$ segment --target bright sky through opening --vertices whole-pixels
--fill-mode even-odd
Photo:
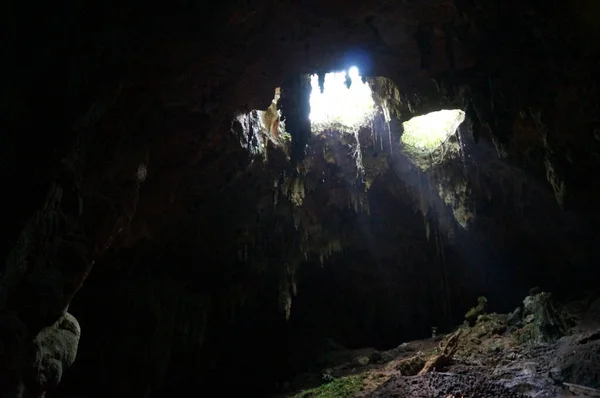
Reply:
[[[442,110],[415,117],[403,123],[404,128],[404,132],[401,139],[403,143],[426,152],[431,152],[435,150],[447,140],[452,135],[456,132],[458,127],[465,119],[465,112],[459,109]]]
[[[375,105],[370,87],[367,83],[363,83],[357,67],[352,67],[347,71],[327,73],[324,79],[324,89],[322,94],[319,87],[319,79],[317,74],[312,74],[311,79],[310,112],[309,116],[313,130],[320,130],[336,124],[351,128],[357,128],[365,124],[375,112]],[[350,78],[351,82],[350,88],[346,87],[346,72]]]

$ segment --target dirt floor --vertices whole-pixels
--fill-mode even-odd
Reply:
[[[584,298],[561,307],[555,304],[543,296],[529,296],[522,307],[511,314],[487,314],[483,312],[469,325],[463,325],[450,334],[431,339],[404,343],[392,350],[380,352],[372,349],[339,352],[331,358],[346,358],[344,363],[333,363],[318,374],[301,375],[287,386],[281,396],[299,398],[317,397],[326,398],[361,397],[461,398],[575,397],[579,396],[600,397],[600,298]]]

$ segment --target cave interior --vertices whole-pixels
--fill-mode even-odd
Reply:
[[[575,331],[590,333],[587,359],[551,372],[563,375],[557,388],[530,379],[527,389],[489,396],[552,396],[574,384],[581,395],[600,393],[600,234],[600,78],[600,5],[597,1],[391,0],[241,0],[210,3],[188,0],[144,4],[132,0],[96,2],[63,1],[56,3],[12,2],[2,15],[6,38],[0,174],[5,182],[5,217],[0,244],[0,397],[167,397],[181,394],[291,396],[304,388],[298,375],[317,375],[310,388],[342,381],[323,360],[324,351],[355,352],[369,348],[379,358],[407,342],[440,340],[450,347],[457,332],[489,323],[490,316],[538,306],[564,315],[580,303],[585,314],[558,335],[513,348],[517,354],[543,346],[556,354]],[[447,373],[415,376],[403,370],[369,392],[311,393],[321,397],[379,396],[416,397],[400,386],[405,377],[449,377]],[[494,338],[513,335],[545,317],[530,309],[520,327],[508,326]],[[465,316],[470,309],[479,311],[474,319]]]

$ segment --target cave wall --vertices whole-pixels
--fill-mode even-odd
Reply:
[[[3,369],[19,378],[28,361],[27,343],[45,326],[54,322],[74,296],[72,310],[82,325],[81,356],[62,392],[76,391],[89,366],[112,369],[106,393],[141,396],[157,387],[162,377],[174,384],[186,347],[165,349],[184,334],[186,311],[195,313],[188,381],[212,362],[214,374],[228,374],[220,351],[226,347],[230,358],[259,358],[262,367],[285,360],[256,349],[285,334],[288,328],[276,304],[286,261],[303,257],[284,243],[295,236],[288,202],[271,213],[272,185],[282,169],[294,173],[291,165],[272,159],[269,166],[251,158],[229,129],[234,113],[267,107],[274,88],[301,74],[326,71],[356,63],[366,75],[391,78],[399,92],[397,115],[401,120],[451,104],[467,111],[472,149],[468,170],[478,202],[475,229],[445,241],[448,267],[459,275],[451,298],[430,298],[438,288],[436,275],[420,290],[399,295],[397,285],[371,290],[356,284],[372,269],[419,269],[419,263],[440,267],[440,260],[427,260],[430,250],[418,215],[406,216],[409,233],[397,233],[390,227],[368,233],[390,242],[387,249],[365,244],[364,234],[344,234],[357,248],[332,258],[327,272],[308,265],[296,288],[307,293],[320,272],[334,273],[313,296],[326,299],[329,281],[340,283],[339,291],[377,295],[348,332],[323,327],[323,333],[336,333],[351,346],[411,337],[442,321],[433,315],[410,321],[416,302],[435,314],[447,312],[443,320],[456,319],[469,299],[484,293],[499,297],[515,286],[525,290],[533,280],[568,295],[571,286],[590,283],[590,265],[600,259],[595,231],[598,220],[596,171],[599,165],[597,52],[597,5],[590,1],[564,6],[533,1],[524,3],[463,1],[409,2],[269,2],[221,3],[208,10],[195,1],[143,7],[130,2],[78,5],[68,2],[37,7],[26,3],[10,4],[5,19],[10,43],[6,49],[8,72],[2,111],[2,179],[16,193],[5,195],[10,213],[2,231],[0,253],[6,260],[0,274],[0,312],[5,332],[1,342]],[[142,362],[119,361],[121,351],[157,364],[137,379],[123,371]],[[249,232],[257,243],[250,261],[239,261],[239,240]],[[299,320],[289,323],[301,327],[311,320],[311,300],[299,294]],[[384,308],[404,314],[400,318],[373,320],[372,313]],[[424,246],[400,257],[395,240]],[[392,175],[408,177],[400,161],[382,184],[394,185]],[[325,310],[323,316],[354,307],[358,303],[346,302]],[[396,280],[428,280],[421,273]],[[356,220],[339,225],[359,230]],[[76,295],[93,267],[89,283]],[[100,352],[106,352],[104,359],[92,366]],[[243,308],[233,318],[230,307]],[[264,323],[254,320],[264,310]],[[347,314],[335,321],[353,321]],[[128,343],[139,335],[138,347]],[[239,370],[252,361],[240,361]]]

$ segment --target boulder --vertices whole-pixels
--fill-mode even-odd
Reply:
[[[35,391],[39,391],[40,395],[47,390],[56,387],[60,382],[62,378],[64,370],[72,365],[76,357],[81,330],[77,319],[67,312],[61,317],[54,324],[41,330],[37,335],[33,341],[35,353],[35,357],[32,370],[34,375],[33,380],[33,385],[28,388]]]
[[[547,343],[555,341],[567,333],[569,328],[566,318],[562,312],[556,306],[550,293],[546,292],[542,292],[533,296],[527,296],[523,302],[523,313],[522,318],[524,323],[523,327],[519,332],[521,342]]]

